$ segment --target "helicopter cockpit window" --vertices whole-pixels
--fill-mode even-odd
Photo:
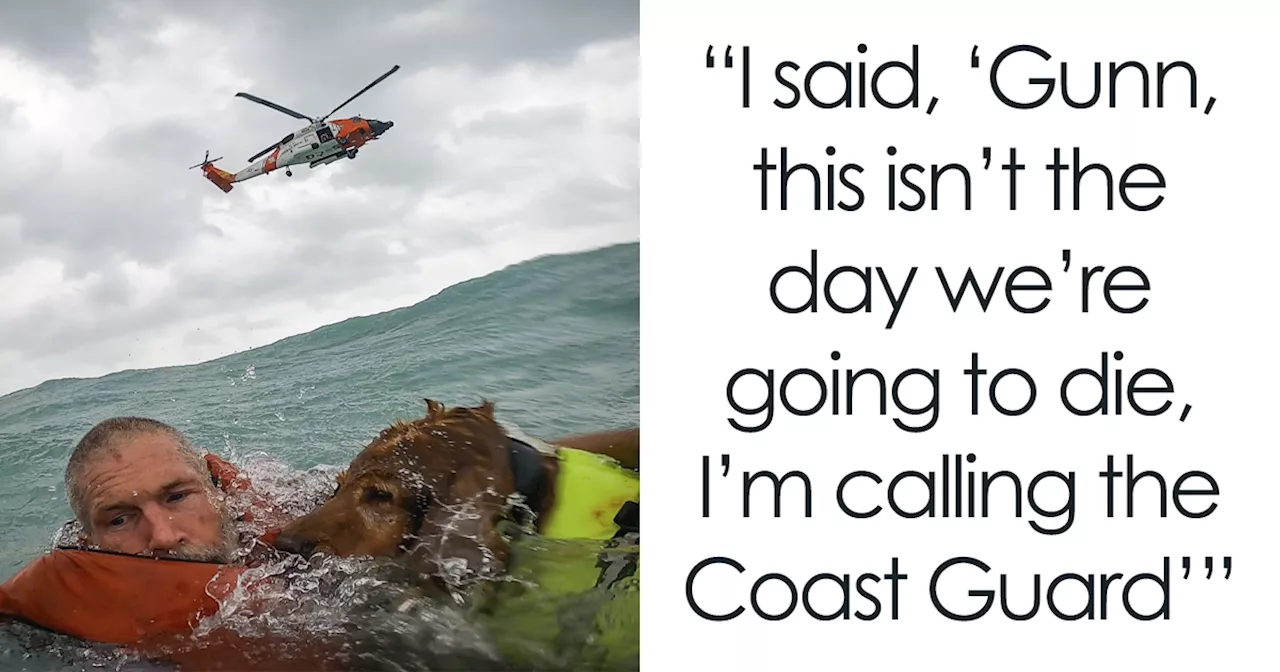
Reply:
[[[290,142],[294,139],[295,135],[294,133],[290,133],[283,138],[280,142],[280,144],[286,144]]]

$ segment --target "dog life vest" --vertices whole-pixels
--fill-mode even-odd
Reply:
[[[609,457],[572,448],[558,447],[559,469],[555,485],[555,504],[540,532],[544,536],[552,538],[577,538],[608,539],[614,537],[620,530],[619,514],[631,510],[628,504],[637,505],[640,498],[640,483],[638,474],[621,466],[617,461]]]
[[[557,446],[558,470],[555,482],[548,484],[540,462],[541,452],[524,442],[509,436],[509,457],[516,488],[525,498],[530,508],[539,509],[549,487],[555,495],[552,509],[544,514],[539,526],[540,536],[558,539],[610,539],[629,531],[639,531],[638,508],[640,496],[639,475],[610,457],[573,448]]]
[[[0,618],[8,618],[83,640],[131,647],[144,655],[156,654],[182,664],[184,669],[233,669],[237,665],[251,664],[240,657],[249,654],[242,642],[203,642],[202,650],[166,655],[171,648],[182,649],[183,640],[202,619],[215,613],[247,568],[200,561],[151,557],[59,546],[31,562],[0,587]],[[211,454],[205,457],[217,485],[228,493],[249,488],[249,481],[228,463]],[[304,669],[326,669],[324,656],[309,661],[287,661]],[[252,520],[253,507],[241,520]],[[255,495],[255,507],[266,502]],[[273,530],[263,537],[273,536],[279,530]]]
[[[553,507],[542,520],[535,545],[542,551],[519,555],[510,570],[515,581],[502,584],[501,607],[481,617],[481,622],[492,632],[520,633],[513,643],[499,639],[503,655],[515,663],[527,655],[521,642],[551,642],[575,669],[633,669],[639,657],[639,559],[637,534],[639,529],[639,476],[610,457],[563,446],[554,447],[560,463],[555,483],[547,483],[538,450],[512,437],[509,456],[517,488],[535,508],[549,488],[555,495]],[[573,540],[598,540],[598,553],[581,553]],[[534,660],[529,667],[546,667],[546,661]]]

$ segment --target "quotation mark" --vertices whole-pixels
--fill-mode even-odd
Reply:
[[[741,47],[742,73],[742,107],[749,108],[749,78],[750,56],[750,46]],[[726,46],[724,52],[724,69],[734,69],[733,46]],[[716,67],[714,51],[714,45],[709,45],[706,53],[705,68],[712,69]]]
[[[710,45],[708,47],[706,58],[706,68],[715,68],[715,58],[713,54],[714,46]],[[732,51],[732,46],[725,47],[725,63],[724,67],[729,68],[733,68]]]
[[[1222,578],[1227,581],[1231,575],[1232,565],[1232,560],[1231,556],[1225,556],[1221,559],[1223,567],[1227,572]],[[1205,579],[1212,578],[1214,567],[1214,558],[1210,557],[1205,557],[1204,562],[1206,573]],[[1190,575],[1192,558],[1185,556],[1182,559],[1182,564],[1184,571],[1184,580],[1188,579]]]

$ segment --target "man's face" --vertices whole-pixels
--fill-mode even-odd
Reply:
[[[183,457],[169,437],[157,434],[147,434],[123,439],[87,464],[83,478],[90,525],[86,531],[90,543],[102,549],[124,553],[220,562],[227,562],[234,547],[233,530],[222,506],[213,500],[213,485],[207,473],[202,473]]]

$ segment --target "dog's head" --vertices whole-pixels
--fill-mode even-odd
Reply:
[[[494,404],[486,400],[478,407],[445,408],[444,404],[428,399],[425,417],[411,422],[396,422],[367,445],[339,477],[335,494],[321,506],[282,529],[274,544],[278,549],[307,556],[318,553],[340,556],[392,557],[411,552],[426,572],[437,573],[443,563],[466,561],[469,571],[482,571],[506,560],[506,549],[497,526],[506,513],[509,498],[515,488],[509,464],[507,435],[494,418]]]

